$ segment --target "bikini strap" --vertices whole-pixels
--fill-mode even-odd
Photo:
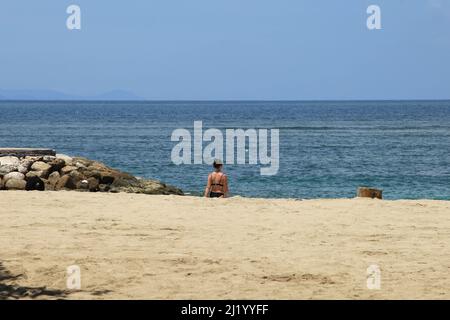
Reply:
[[[221,183],[222,179],[224,176],[223,172],[222,174],[218,182],[219,183],[215,183],[215,180],[213,176],[214,172],[212,175],[211,173],[211,178],[212,182],[211,185],[220,185],[222,188],[223,191],[223,185]]]

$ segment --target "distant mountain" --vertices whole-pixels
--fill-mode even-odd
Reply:
[[[57,91],[51,90],[4,90],[0,89],[0,100],[112,100],[116,101],[133,100],[146,100],[130,92],[122,90],[114,90],[104,93],[98,95],[90,96],[81,96],[68,94]]]

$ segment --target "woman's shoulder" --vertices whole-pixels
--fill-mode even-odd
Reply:
[[[221,172],[217,173],[219,172],[212,171],[214,172],[209,173],[208,177],[214,177],[227,178],[227,175],[225,173]]]

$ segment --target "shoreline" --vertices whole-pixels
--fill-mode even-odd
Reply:
[[[450,201],[426,200],[319,199],[311,200],[260,199],[236,197],[225,199],[207,199],[191,196],[94,193],[65,191],[55,192],[33,192],[9,191],[0,193],[0,240],[3,244],[0,250],[0,266],[18,278],[0,281],[4,285],[37,288],[45,287],[52,292],[63,292],[55,295],[37,295],[36,299],[328,299],[449,299],[450,241]],[[78,265],[81,271],[81,291],[67,291],[67,266]],[[381,268],[381,290],[366,289],[367,268],[374,264]]]
[[[375,199],[364,197],[358,197],[355,192],[355,197],[345,197],[335,198],[331,197],[327,198],[328,197],[319,198],[321,197],[313,198],[305,198],[283,197],[257,197],[241,195],[231,195],[226,199],[239,198],[244,199],[267,200],[283,200],[302,201],[335,200],[344,200],[363,199],[392,202],[397,201],[439,201],[450,202],[450,197],[449,199],[417,198],[389,198],[383,197],[383,199],[379,199],[373,198]],[[199,192],[198,195],[196,195],[188,191],[184,191],[184,195],[180,195],[178,196],[183,197],[204,198],[204,195]]]

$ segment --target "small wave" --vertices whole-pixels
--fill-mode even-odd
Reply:
[[[429,130],[427,131],[435,130],[439,130],[443,129],[446,130],[450,130],[450,126],[438,125],[426,125],[422,126],[287,126],[285,127],[281,126],[277,129],[284,130],[312,131],[330,131],[334,130],[357,131],[376,131],[380,130],[403,131],[418,131]]]

